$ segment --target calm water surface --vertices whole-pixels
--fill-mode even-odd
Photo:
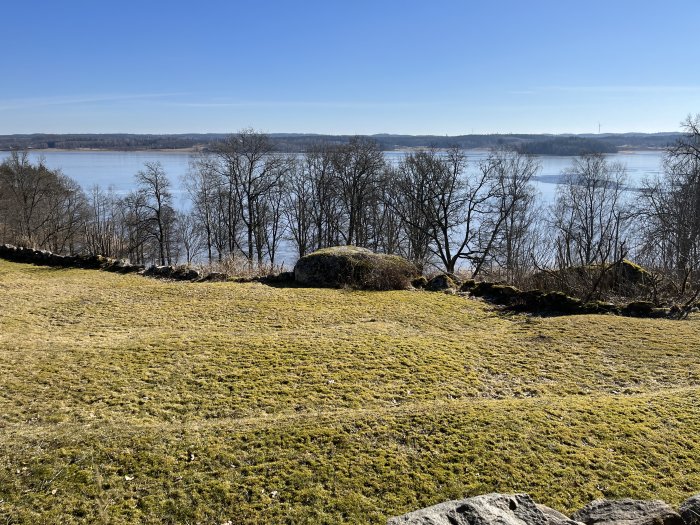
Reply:
[[[145,162],[160,162],[173,184],[176,206],[183,210],[189,208],[189,198],[183,187],[182,178],[189,169],[190,154],[185,152],[148,152],[144,151],[132,152],[109,152],[43,150],[30,152],[30,158],[35,162],[42,156],[50,169],[59,169],[66,175],[74,179],[87,191],[97,184],[104,189],[112,188],[117,193],[124,194],[135,188],[134,175],[143,168]],[[663,151],[631,151],[607,156],[610,161],[621,162],[626,165],[631,188],[637,186],[644,180],[660,173]],[[557,179],[571,166],[572,157],[537,156],[541,167],[535,182],[545,204],[553,201],[555,195]],[[280,248],[278,261],[288,268],[292,267],[297,255],[289,243],[284,243]],[[466,150],[469,162],[474,166],[489,155],[487,150]],[[397,163],[407,154],[403,152],[386,152],[388,162]],[[7,152],[0,152],[0,162],[10,154]]]
[[[181,206],[187,207],[187,196],[181,180],[189,168],[190,154],[185,152],[114,152],[60,151],[44,150],[31,152],[30,156],[34,162],[42,155],[48,167],[52,169],[61,169],[64,174],[74,179],[87,191],[96,184],[105,189],[112,187],[117,193],[125,193],[135,188],[134,175],[143,168],[145,162],[160,162],[173,183],[175,196]],[[660,174],[663,151],[631,151],[607,155],[608,160],[623,163],[627,168],[630,187],[637,187],[643,179]],[[556,156],[536,156],[542,167],[536,178],[536,184],[544,199],[550,202],[553,198],[559,176],[571,166],[572,158]],[[487,150],[466,150],[470,163],[475,164],[489,156]],[[387,152],[385,155],[390,162],[399,162],[406,152]],[[0,152],[0,161],[10,154],[7,152]]]

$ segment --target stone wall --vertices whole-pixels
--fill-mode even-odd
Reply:
[[[144,276],[176,280],[191,281],[200,280],[203,276],[196,270],[185,267],[163,266],[154,266],[147,268],[145,266],[132,264],[126,261],[97,255],[59,255],[46,250],[38,250],[5,244],[0,246],[0,258],[15,262],[33,264],[43,266],[100,270],[125,274],[130,273],[136,273]]]
[[[127,274],[134,273],[147,277],[179,281],[202,282],[228,281],[239,282],[260,282],[271,285],[288,285],[294,281],[294,275],[290,272],[283,272],[277,275],[247,278],[235,278],[223,273],[213,272],[205,273],[186,266],[152,266],[148,267],[132,264],[127,261],[96,255],[59,255],[46,250],[38,250],[5,244],[0,246],[0,258],[13,262],[26,263],[35,265],[68,268],[91,269]]]
[[[8,244],[0,245],[0,257],[9,261],[33,264],[37,265],[70,268],[97,269],[122,273],[135,273],[144,271],[144,267],[139,265],[133,265],[127,262],[98,255],[59,255],[46,250],[38,250],[29,248],[19,247]]]

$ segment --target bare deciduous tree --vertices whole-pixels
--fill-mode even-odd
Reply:
[[[85,197],[79,185],[56,170],[49,170],[41,158],[36,165],[30,161],[28,152],[15,150],[0,165],[0,219],[7,240],[33,247],[49,248],[55,251],[74,251],[81,248],[82,222],[86,212],[86,202]]]
[[[161,265],[170,264],[172,260],[172,236],[175,219],[175,213],[172,203],[171,183],[159,162],[146,162],[144,169],[136,174],[135,178],[140,196],[140,204],[145,213],[141,218],[140,226],[144,228],[149,237],[155,241],[158,259]]]
[[[218,163],[218,167],[227,188],[229,232],[229,249],[232,253],[235,248],[241,248],[250,266],[256,258],[258,264],[262,264],[265,257],[265,249],[269,244],[266,235],[271,232],[261,224],[270,217],[266,201],[279,185],[288,170],[289,162],[288,157],[275,152],[271,142],[267,135],[250,130],[243,130],[229,137],[215,148],[214,154]],[[238,220],[242,222],[245,239],[241,242],[236,239],[236,230],[235,225]]]
[[[560,268],[598,264],[603,265],[618,258],[626,239],[626,230],[632,215],[631,210],[625,198],[626,170],[624,166],[618,163],[609,163],[602,154],[591,154],[576,158],[563,180],[558,186],[556,200],[554,204],[552,224],[556,234],[556,255],[557,263]]]
[[[646,181],[642,192],[643,196],[645,220],[645,254],[651,264],[655,264],[666,271],[674,271],[681,280],[683,289],[692,273],[700,269],[700,115],[693,117],[688,117],[682,125],[686,135],[668,149],[664,164],[664,176],[651,181]]]
[[[494,152],[475,169],[468,171],[465,153],[457,148],[444,152],[430,150],[409,154],[398,167],[388,203],[402,221],[405,234],[406,254],[421,266],[432,256],[438,259],[448,273],[453,273],[460,261],[466,261],[473,274],[478,276],[486,262],[496,257],[499,250],[507,252],[510,240],[511,257],[516,234],[515,222],[510,219],[516,212],[523,213],[532,200],[527,197],[532,193],[529,183],[537,168],[533,160],[514,152]]]
[[[219,262],[224,254],[231,246],[231,241],[237,237],[236,226],[236,219],[232,220],[229,214],[237,212],[228,199],[233,195],[225,191],[226,186],[215,158],[206,154],[197,154],[191,159],[189,169],[182,181],[189,194],[192,205],[192,213],[203,231],[208,262],[213,263],[215,251]]]
[[[535,200],[536,194],[531,182],[540,168],[539,163],[531,156],[507,150],[495,150],[482,164],[482,169],[490,171],[494,187],[494,198],[491,212],[486,214],[483,231],[486,237],[481,240],[481,257],[474,258],[476,262],[474,274],[478,274],[485,264],[492,262],[505,273],[504,277],[511,282],[520,281],[531,267],[532,251],[536,233],[534,226],[536,220]]]
[[[340,188],[341,203],[347,219],[346,228],[343,234],[344,244],[366,245],[369,240],[369,227],[366,215],[371,203],[371,199],[384,167],[384,157],[376,141],[363,137],[353,137],[348,144],[336,147],[332,155],[332,163],[335,177]]]
[[[177,241],[177,245],[181,248],[184,255],[186,264],[190,265],[197,260],[206,244],[205,239],[205,233],[199,221],[199,217],[193,210],[188,213],[177,213],[174,228],[174,235]]]

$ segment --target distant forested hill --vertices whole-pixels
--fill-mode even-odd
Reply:
[[[654,149],[663,148],[676,141],[680,133],[656,133],[652,134],[626,133],[622,134],[547,135],[543,134],[498,134],[449,136],[427,135],[401,135],[379,134],[370,136],[385,150],[434,147],[445,148],[456,146],[467,149],[477,148],[512,147],[528,153],[547,155],[577,155],[584,152],[614,152],[620,149]],[[0,135],[0,151],[14,148],[35,149],[72,149],[141,150],[197,148],[207,149],[227,134],[46,134]],[[269,135],[280,151],[302,151],[312,144],[321,143],[347,143],[351,135],[335,135],[274,133]]]
[[[574,156],[589,153],[614,153],[618,151],[618,146],[606,141],[575,136],[568,137],[551,137],[539,140],[523,142],[516,147],[522,153],[542,155]]]

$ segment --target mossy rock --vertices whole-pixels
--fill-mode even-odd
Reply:
[[[292,285],[295,281],[293,272],[284,271],[277,274],[272,274],[265,276],[257,278],[256,280],[261,283],[273,286],[279,286]]]
[[[613,303],[601,301],[591,301],[593,302],[588,302],[582,305],[582,313],[593,314],[619,314],[620,310],[618,306]]]
[[[542,297],[546,294],[542,290],[536,289],[533,289],[522,292],[520,297],[523,301],[528,302],[535,304],[539,304]]]
[[[418,269],[411,263],[402,257],[375,253],[370,250],[353,246],[341,246],[318,250],[297,260],[294,270],[295,281],[299,284],[312,287],[329,287],[333,288],[346,287],[371,290],[409,289],[412,281],[420,275]]]
[[[146,268],[142,265],[138,265],[132,264],[125,260],[121,259],[111,259],[111,262],[107,263],[102,266],[102,270],[118,273],[123,273],[123,274],[139,272],[144,270]]]
[[[472,287],[470,291],[472,295],[479,297],[485,297],[489,295],[491,291],[494,286],[494,283],[483,281],[475,283]]]
[[[189,281],[193,281],[198,279],[201,277],[200,273],[196,270],[192,268],[185,266],[179,266],[174,268],[171,277],[176,280]]]
[[[619,278],[625,283],[640,286],[645,286],[650,284],[653,280],[651,274],[643,267],[625,259],[619,264],[618,274]]]
[[[229,278],[228,274],[221,272],[211,272],[206,274],[200,278],[200,282],[226,282]]]
[[[540,301],[542,308],[550,313],[563,314],[571,314],[578,313],[582,306],[582,301],[576,298],[571,297],[562,292],[550,292],[541,296]]]
[[[422,275],[412,280],[411,284],[414,288],[419,289],[423,289],[427,286],[428,282],[427,278]]]
[[[457,286],[455,282],[452,277],[446,274],[440,274],[435,276],[428,281],[425,287],[426,290],[431,291],[437,292],[444,291],[455,290]]]
[[[484,282],[478,282],[471,290],[472,295],[484,298],[493,303],[504,305],[509,305],[518,301],[523,292],[514,286]]]
[[[655,307],[654,303],[647,301],[635,301],[628,304],[623,308],[622,313],[625,315],[635,317],[649,317],[654,313]]]
[[[652,275],[643,267],[625,259],[614,266],[607,264],[603,266],[596,264],[563,268],[559,270],[548,272],[540,272],[533,277],[536,286],[546,289],[559,289],[567,293],[589,286],[595,281],[600,292],[614,292],[619,295],[634,297],[645,294],[654,280]]]
[[[145,270],[144,275],[148,277],[151,277],[184,281],[193,281],[198,279],[201,277],[199,272],[186,266],[152,266]]]
[[[475,287],[477,283],[474,279],[468,279],[464,281],[463,281],[460,287],[460,291],[463,292],[471,292]]]

